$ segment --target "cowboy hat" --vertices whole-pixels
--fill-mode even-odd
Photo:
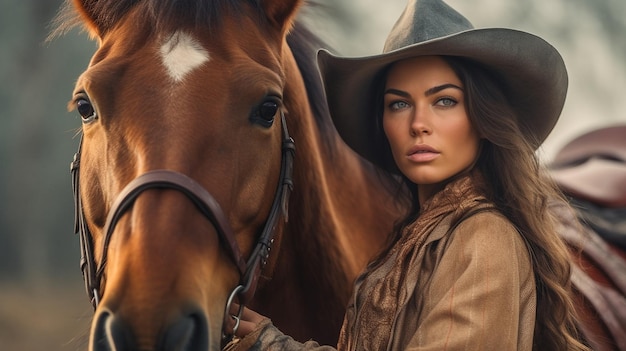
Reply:
[[[441,55],[462,57],[480,63],[497,76],[506,95],[520,121],[520,128],[536,149],[543,142],[556,123],[564,104],[568,82],[566,69],[562,57],[554,47],[539,37],[522,31],[500,28],[475,29],[467,19],[440,0],[411,0],[392,29],[386,41],[382,54],[364,57],[338,57],[325,50],[318,51],[318,64],[322,78],[332,119],[340,135],[349,146],[362,156],[381,166],[387,162],[378,159],[378,152],[373,141],[375,124],[371,121],[374,117],[374,89],[382,83],[381,71],[396,61],[417,56]]]

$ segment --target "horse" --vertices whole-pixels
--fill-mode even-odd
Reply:
[[[275,324],[298,340],[314,339],[331,345],[336,342],[354,278],[380,249],[404,207],[390,185],[391,178],[350,150],[338,135],[329,116],[315,60],[315,51],[323,44],[295,18],[304,1],[298,0],[219,1],[133,0],[68,0],[58,15],[58,34],[80,25],[98,45],[85,71],[78,78],[68,107],[81,116],[80,143],[71,165],[76,213],[75,228],[81,243],[81,264],[86,290],[95,309],[87,347],[93,351],[117,349],[150,350],[219,350],[232,332],[223,327],[233,300],[271,316]]]
[[[71,167],[76,212],[75,228],[81,244],[81,265],[87,293],[95,309],[88,346],[91,351],[118,349],[157,350],[219,350],[233,331],[224,327],[234,300],[269,316],[279,328],[299,341],[312,340],[335,345],[354,278],[385,244],[396,220],[406,213],[407,203],[390,177],[352,151],[338,135],[329,116],[321,82],[315,64],[315,51],[324,44],[296,19],[304,0],[119,1],[71,0],[60,13],[57,33],[81,25],[99,45],[85,71],[78,79],[69,106],[81,116],[81,139]]]
[[[558,186],[568,197],[574,211],[557,205],[553,209],[560,223],[559,234],[571,246],[572,260],[572,282],[576,292],[576,304],[580,318],[578,325],[580,330],[595,351],[626,350],[626,145],[626,125],[615,125],[594,130],[576,137],[560,149],[549,166],[550,173]]]

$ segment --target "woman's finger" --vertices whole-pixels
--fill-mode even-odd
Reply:
[[[250,322],[256,324],[260,323],[265,317],[262,315],[244,306],[243,311],[243,312],[241,317],[242,321]]]
[[[243,307],[241,316],[240,318],[236,317],[239,312],[240,306],[239,304],[233,303],[230,308],[229,313],[225,318],[225,329],[231,333],[236,326],[238,320],[239,324],[237,329],[235,335],[239,337],[243,337],[253,331],[254,331],[258,324],[266,318],[264,316],[246,307]]]

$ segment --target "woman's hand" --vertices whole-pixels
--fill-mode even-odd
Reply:
[[[235,332],[235,336],[242,338],[248,334],[255,330],[259,323],[263,321],[266,317],[246,307],[243,307],[242,315],[241,315],[238,328]],[[240,305],[233,303],[228,314],[225,318],[226,330],[232,331],[236,324],[236,320],[234,316],[239,312]]]

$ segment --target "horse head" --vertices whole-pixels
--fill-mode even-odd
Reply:
[[[265,262],[273,233],[282,231],[281,215],[291,184],[289,174],[293,147],[285,121],[292,115],[310,113],[302,80],[294,79],[297,66],[285,39],[301,1],[289,0],[237,1],[114,1],[74,0],[70,10],[99,44],[85,72],[78,78],[70,105],[82,118],[81,146],[72,164],[77,208],[77,230],[81,235],[82,267],[87,289],[95,307],[89,346],[91,350],[127,349],[150,350],[220,350],[223,337],[223,323],[229,298],[246,302],[253,293],[260,268]]]

